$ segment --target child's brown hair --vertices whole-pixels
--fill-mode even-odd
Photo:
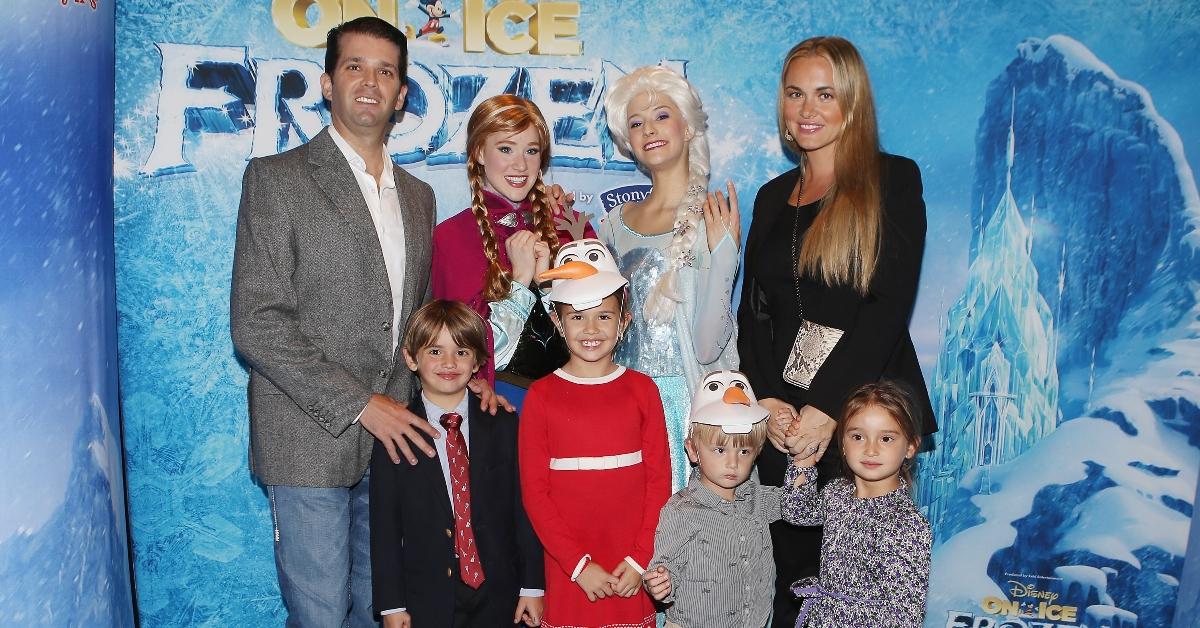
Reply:
[[[420,350],[433,344],[442,328],[447,329],[452,339],[458,346],[469,349],[474,353],[477,367],[485,364],[489,356],[486,339],[486,331],[482,318],[477,313],[461,302],[440,299],[431,301],[420,308],[411,316],[403,341],[403,347],[414,360]]]
[[[889,380],[882,380],[876,383],[865,384],[854,391],[844,403],[834,434],[834,441],[841,450],[845,433],[845,427],[851,418],[869,407],[876,407],[888,413],[897,423],[901,433],[916,450],[920,450],[921,436],[921,422],[910,393],[906,386]],[[901,465],[900,474],[910,487],[912,485],[911,468],[912,460],[908,459]],[[843,455],[841,462],[843,477],[850,478],[855,477]]]

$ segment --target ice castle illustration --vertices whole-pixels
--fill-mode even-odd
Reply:
[[[1038,290],[1038,273],[1031,256],[1032,234],[1022,218],[1012,192],[1012,173],[1015,154],[1015,129],[1011,118],[1008,137],[1006,187],[1000,201],[986,223],[981,226],[980,244],[969,268],[966,289],[947,314],[944,343],[931,383],[932,402],[940,427],[934,438],[934,450],[921,458],[917,475],[918,502],[924,504],[937,539],[944,539],[970,522],[955,520],[947,505],[969,470],[978,469],[971,486],[978,493],[991,493],[991,468],[1014,459],[1056,427],[1058,412],[1058,379],[1054,356],[1054,320],[1050,308]]]

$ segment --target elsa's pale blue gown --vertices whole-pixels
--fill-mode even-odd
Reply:
[[[683,489],[689,476],[689,465],[683,444],[687,433],[690,402],[694,389],[708,372],[737,368],[736,323],[731,307],[733,282],[738,266],[738,245],[728,234],[710,255],[703,220],[699,223],[693,251],[696,259],[678,273],[677,285],[682,301],[677,305],[674,320],[666,325],[650,325],[643,316],[643,307],[648,294],[669,266],[664,254],[671,242],[672,232],[650,235],[639,234],[624,223],[621,206],[615,208],[601,221],[598,235],[611,249],[621,272],[630,282],[632,321],[615,355],[615,362],[651,376],[659,388],[665,411],[672,463],[673,490]]]

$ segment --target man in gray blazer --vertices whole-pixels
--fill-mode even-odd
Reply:
[[[249,393],[251,469],[266,486],[273,514],[276,566],[290,626],[364,626],[372,626],[367,469],[375,439],[382,441],[397,464],[402,456],[415,464],[411,443],[431,458],[435,451],[418,433],[438,433],[395,400],[407,401],[414,395],[412,374],[397,358],[397,340],[411,313],[428,299],[432,230],[436,219],[433,190],[392,163],[384,147],[393,114],[403,108],[406,92],[406,39],[394,26],[370,16],[345,23],[329,32],[322,86],[333,123],[305,145],[274,156],[251,160],[245,172],[238,218],[231,302],[231,327],[234,346],[250,367]]]

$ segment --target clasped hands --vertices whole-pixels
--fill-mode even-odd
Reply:
[[[776,398],[759,399],[759,403],[770,411],[768,422],[768,440],[779,450],[795,456],[797,462],[809,466],[818,462],[827,449],[836,427],[836,421],[827,414],[813,406],[807,405],[798,410],[793,405]]]
[[[642,576],[625,560],[621,560],[615,569],[610,573],[593,561],[589,561],[575,580],[576,584],[584,591],[591,602],[610,596],[631,597],[637,592],[641,584]]]

